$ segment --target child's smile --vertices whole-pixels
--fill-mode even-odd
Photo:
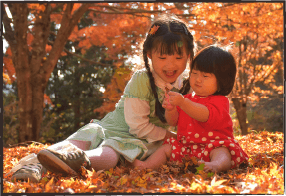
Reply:
[[[177,70],[173,70],[175,71],[163,71],[167,77],[171,77],[170,78],[175,76],[177,72]]]
[[[157,75],[166,82],[168,83],[172,83],[176,81],[176,80],[182,73],[185,69],[190,56],[186,54],[185,50],[183,50],[183,54],[181,55],[177,54],[169,55],[165,54],[161,54],[160,52],[153,51],[150,53],[148,53],[148,57],[150,58],[152,62],[152,66]]]

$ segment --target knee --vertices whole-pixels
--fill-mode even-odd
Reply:
[[[210,158],[211,160],[216,157],[223,154],[230,159],[231,159],[231,155],[228,149],[229,148],[223,147],[219,147],[214,149],[210,152]]]

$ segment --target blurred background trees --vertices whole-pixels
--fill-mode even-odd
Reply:
[[[283,42],[283,3],[138,3],[99,3],[43,3],[39,4],[29,3],[2,3],[3,17],[2,23],[3,29],[3,100],[4,110],[3,137],[6,144],[17,143],[27,141],[56,142],[64,139],[92,119],[101,119],[105,114],[114,109],[116,103],[119,99],[134,67],[141,64],[140,44],[144,38],[151,22],[160,13],[174,13],[185,21],[195,38],[198,49],[211,44],[219,44],[231,48],[237,61],[238,71],[235,89],[229,98],[233,104],[232,113],[236,132],[246,134],[252,129],[274,131],[283,131]]]

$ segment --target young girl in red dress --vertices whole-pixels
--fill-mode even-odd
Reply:
[[[248,161],[248,156],[239,145],[237,140],[235,140],[233,135],[232,120],[229,113],[229,100],[226,96],[231,93],[234,85],[236,73],[236,65],[234,57],[227,51],[219,47],[211,46],[200,51],[195,57],[191,65],[189,84],[193,91],[193,94],[188,94],[184,96],[179,93],[170,91],[165,97],[163,104],[165,110],[165,117],[169,125],[177,126],[178,130],[177,134],[177,138],[168,138],[160,148],[145,161],[136,160],[132,165],[142,168],[146,168],[155,169],[159,167],[169,159],[175,161],[181,161],[183,157],[187,155],[191,157],[194,156],[201,159],[200,163],[205,163],[204,169],[208,171],[221,172],[238,166],[242,163]]]

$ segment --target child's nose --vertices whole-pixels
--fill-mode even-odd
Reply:
[[[203,81],[202,80],[202,77],[199,75],[196,76],[196,81],[199,82]]]
[[[166,62],[165,66],[168,68],[172,69],[172,68],[176,67],[176,63],[175,60],[171,59],[168,59]]]

